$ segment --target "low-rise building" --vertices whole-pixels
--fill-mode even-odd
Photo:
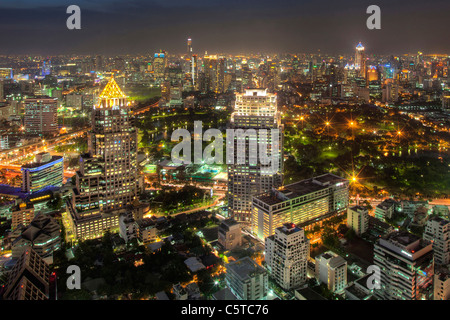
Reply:
[[[333,252],[329,251],[315,257],[316,279],[321,283],[326,284],[329,290],[333,292],[339,292],[343,291],[347,284],[347,263],[345,259]]]
[[[218,241],[222,246],[225,250],[231,250],[237,247],[241,246],[242,241],[241,228],[239,223],[233,219],[226,219],[219,225],[218,232]]]
[[[263,268],[247,256],[234,262],[229,263],[225,266],[227,271],[225,278],[227,285],[235,296],[240,300],[266,300],[268,293],[268,275],[264,268]]]

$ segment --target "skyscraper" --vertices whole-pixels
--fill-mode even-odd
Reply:
[[[267,267],[271,275],[275,280],[283,289],[288,290],[294,289],[299,287],[307,281],[307,260],[309,256],[309,240],[305,235],[304,230],[290,223],[286,223],[281,227],[277,228],[274,235],[266,238],[265,243],[265,259]]]
[[[359,77],[364,78],[366,78],[366,64],[365,49],[361,42],[358,42],[360,43],[356,46],[355,61],[355,68],[359,70]]]
[[[245,153],[234,152],[234,158],[228,163],[228,207],[229,215],[237,220],[250,222],[252,202],[252,196],[269,191],[274,187],[278,187],[282,185],[283,160],[283,138],[280,112],[277,110],[276,95],[268,93],[266,89],[247,89],[244,94],[236,94],[236,102],[230,125],[234,130],[241,129],[249,134],[237,135],[233,138],[234,150],[238,150],[238,146],[245,146]],[[272,164],[264,164],[259,160],[251,161],[252,157],[258,154],[258,149],[261,145],[262,138],[267,142],[267,149],[272,156],[272,160],[278,163],[276,173],[272,169]],[[276,132],[278,130],[278,136],[273,141],[272,131]],[[252,138],[251,132],[256,133]]]
[[[75,177],[75,186],[72,201],[67,202],[68,216],[66,220],[69,225],[67,229],[70,235],[75,239],[85,239],[101,237],[105,230],[117,229],[119,225],[119,214],[127,211],[137,197],[137,135],[133,122],[132,111],[125,95],[112,77],[99,97],[99,101],[93,110],[92,123],[92,128],[89,134],[89,152],[80,158],[80,168]]]
[[[31,98],[25,99],[25,114],[24,118],[25,130],[26,133],[32,135],[42,135],[53,134],[57,133],[58,128],[57,117],[57,100],[53,98],[44,97],[42,98]]]
[[[192,39],[190,38],[188,38],[187,43],[187,52],[188,56],[191,56],[193,53],[192,43]]]

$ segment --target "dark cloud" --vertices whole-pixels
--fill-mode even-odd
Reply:
[[[0,23],[2,43],[0,54],[56,54],[79,53],[84,54],[99,53],[106,54],[147,53],[162,48],[172,52],[184,52],[186,39],[189,35],[197,52],[235,53],[254,52],[276,53],[281,52],[317,52],[344,53],[351,52],[358,41],[363,41],[368,52],[379,53],[434,52],[445,53],[450,51],[448,39],[450,2],[430,0],[426,2],[415,0],[386,1],[346,0],[342,1],[330,0],[307,1],[303,0],[281,0],[277,1],[261,0],[191,0],[115,1],[111,0],[81,1],[23,1],[0,4]],[[67,30],[66,25],[66,7],[71,4],[78,4],[82,10],[82,30]],[[382,30],[368,30],[366,26],[366,8],[372,4],[380,5],[382,12]]]

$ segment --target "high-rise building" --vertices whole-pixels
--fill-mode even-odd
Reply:
[[[307,280],[307,262],[309,255],[309,250],[310,244],[309,239],[305,237],[304,230],[290,223],[287,223],[275,230],[275,234],[265,239],[265,259],[267,268],[274,279],[283,289],[288,290],[297,288],[304,284]]]
[[[92,125],[88,140],[89,152],[80,157],[80,168],[75,177],[75,184],[72,201],[67,201],[67,219],[66,219],[68,235],[76,239],[85,239],[101,237],[105,230],[119,229],[119,215],[125,212],[137,199],[137,134],[133,122],[133,115],[125,95],[112,77],[99,96],[99,101],[93,110]]]
[[[395,231],[378,239],[374,246],[374,264],[380,268],[380,289],[374,289],[375,296],[382,300],[412,300],[429,299],[432,294],[433,268],[433,259],[432,244],[410,233],[401,231]]]
[[[8,281],[6,285],[6,289],[3,295],[3,299],[8,300],[45,300],[49,299],[49,285],[50,273],[48,265],[45,262],[33,249],[28,248],[17,261],[9,274]]]
[[[278,188],[274,188],[267,192],[253,196],[252,205],[252,216],[251,223],[252,231],[258,238],[263,239],[274,234],[276,228],[281,226],[285,223],[290,222],[303,227],[319,222],[324,219],[328,218],[347,209],[349,194],[349,181],[335,175],[329,173],[323,175],[301,181]]]
[[[196,90],[198,89],[198,56],[195,54],[191,56],[190,61],[190,72],[192,84],[192,85],[195,91]]]
[[[154,77],[158,80],[162,80],[164,79],[166,64],[167,64],[166,59],[166,52],[161,50],[159,53],[155,53],[154,55],[153,64]]]
[[[188,38],[187,43],[187,52],[188,56],[191,56],[193,53],[192,43],[192,39],[190,38]]]
[[[428,240],[432,243],[434,260],[435,265],[443,266],[444,265],[448,265],[450,262],[450,222],[447,220],[440,217],[433,217],[427,221],[426,227],[423,236],[424,240]]]
[[[31,193],[37,192],[49,187],[61,187],[63,184],[64,173],[63,158],[62,156],[52,156],[49,152],[44,152],[36,155],[33,163],[26,164],[21,167],[22,175],[22,192]]]
[[[47,98],[44,97],[40,98],[29,98],[25,99],[24,106],[25,113],[24,117],[25,131],[27,134],[34,135],[41,135],[56,134],[58,129],[57,114],[57,100],[53,98]]]
[[[268,293],[268,275],[264,268],[261,267],[248,257],[245,257],[226,265],[226,270],[225,280],[232,293],[240,300],[266,300]]]
[[[360,206],[354,206],[347,209],[347,226],[355,231],[355,232],[358,236],[364,233],[368,230],[369,224],[369,216],[367,208]]]
[[[247,89],[244,94],[237,94],[234,111],[231,117],[230,126],[236,131],[240,129],[249,134],[235,135],[233,142],[235,151],[232,160],[228,159],[228,211],[230,216],[237,220],[250,222],[251,216],[252,196],[269,191],[271,188],[281,186],[282,182],[283,162],[283,129],[280,112],[277,110],[276,95],[268,93],[266,89]],[[263,163],[260,158],[263,139],[267,144],[267,149],[272,159],[270,164]],[[243,145],[246,152],[237,152]]]
[[[345,288],[347,284],[347,263],[345,259],[331,251],[329,251],[315,257],[315,272],[317,280],[321,283],[326,284],[329,290],[333,292],[342,292]]]
[[[360,71],[359,72],[359,77],[364,78],[366,78],[366,64],[365,49],[361,42],[358,42],[360,43],[356,46],[355,61],[355,68]]]

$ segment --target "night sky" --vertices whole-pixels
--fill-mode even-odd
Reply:
[[[319,50],[326,53],[352,53],[356,44],[362,40],[368,53],[391,54],[414,53],[421,50],[425,53],[450,53],[450,0],[414,0],[369,1],[363,0],[255,0],[136,0],[132,1],[96,0],[69,1],[63,0],[20,0],[10,1],[0,0],[0,17],[1,39],[0,54],[106,54],[147,53],[162,49],[175,53],[184,53],[186,49],[186,39],[191,36],[195,53],[226,53],[314,53]],[[67,30],[66,25],[66,7],[72,3],[81,7],[81,30]],[[381,7],[381,30],[367,30],[366,21],[369,16],[366,12],[367,7],[373,3]]]

